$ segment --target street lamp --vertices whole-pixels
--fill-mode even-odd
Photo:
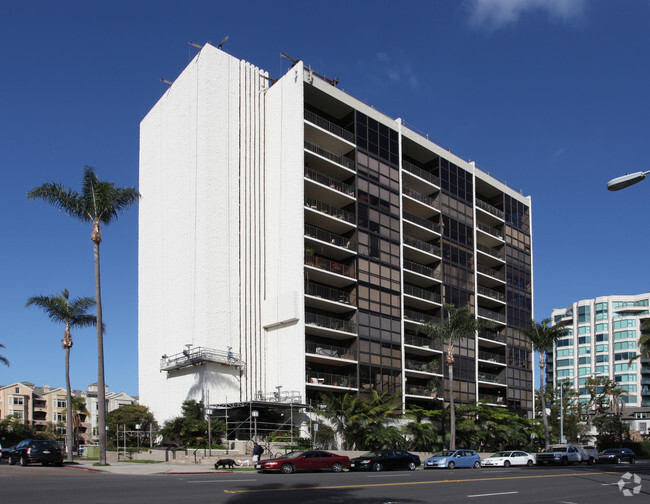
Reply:
[[[259,415],[259,412],[256,410],[252,410],[251,415],[253,417],[254,421],[254,441],[257,442],[257,419]]]
[[[627,187],[635,184],[645,179],[646,175],[650,173],[650,171],[643,172],[637,172],[612,179],[607,184],[608,190],[613,191],[617,191],[623,189]]]

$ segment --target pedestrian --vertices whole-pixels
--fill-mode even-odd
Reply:
[[[262,446],[261,446],[256,442],[254,442],[253,452],[253,461],[259,461],[262,454],[263,454],[264,450]]]

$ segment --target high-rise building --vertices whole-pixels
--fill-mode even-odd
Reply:
[[[631,296],[608,296],[578,301],[567,308],[552,310],[552,320],[554,325],[562,324],[568,328],[566,336],[558,340],[552,353],[547,360],[546,381],[555,385],[562,381],[570,383],[574,389],[578,391],[582,402],[589,401],[589,395],[585,386],[589,377],[601,377],[615,381],[616,385],[625,392],[620,399],[629,407],[650,406],[650,365],[646,359],[638,359],[630,364],[629,360],[638,354],[638,344],[642,319],[650,318],[650,293]]]
[[[528,413],[533,411],[532,355],[528,344],[516,329],[529,325],[533,311],[531,200],[407,126],[350,96],[299,61],[277,80],[253,65],[206,44],[141,123],[140,160],[139,273],[139,382],[141,403],[150,407],[159,421],[178,415],[183,400],[194,399],[215,405],[262,406],[267,402],[314,404],[323,392],[395,391],[405,404],[439,407],[442,396],[440,385],[445,366],[441,346],[432,344],[418,332],[423,325],[443,318],[443,303],[469,307],[477,317],[493,326],[457,344],[453,386],[458,402],[482,401]]]

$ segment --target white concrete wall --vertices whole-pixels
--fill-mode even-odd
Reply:
[[[159,364],[162,355],[179,353],[189,344],[222,350],[230,346],[246,360],[258,336],[246,333],[259,317],[261,302],[241,295],[257,285],[244,286],[240,264],[242,246],[251,249],[250,233],[243,238],[239,226],[257,228],[250,222],[260,218],[259,208],[248,209],[257,196],[251,195],[242,202],[242,188],[247,182],[239,169],[259,171],[259,136],[250,125],[242,132],[240,110],[247,110],[249,122],[263,111],[261,88],[267,87],[258,70],[207,44],[188,66],[142,122],[140,153],[140,191],[142,196],[139,219],[139,402],[150,407],[159,422],[179,414],[182,403],[186,398],[213,402],[245,400],[238,369],[215,364],[203,365],[179,371],[161,372]],[[258,253],[245,259],[259,271],[261,258]],[[239,320],[251,312],[253,317],[244,324]],[[244,146],[240,157],[240,140]]]
[[[297,391],[305,398],[304,289],[304,105],[303,64],[298,63],[267,91],[266,104],[265,234],[266,244],[266,284],[263,317],[264,335],[265,381],[260,385],[265,392],[274,392],[276,386],[282,386],[282,392]]]

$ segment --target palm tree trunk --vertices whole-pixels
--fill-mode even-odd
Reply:
[[[65,346],[65,363],[66,385],[66,433],[67,455],[67,462],[73,462],[73,436],[72,413],[72,397],[69,370],[69,364],[70,348]]]
[[[542,414],[544,430],[545,438],[545,449],[548,449],[550,445],[550,441],[548,423],[546,412],[545,396],[543,375],[544,363],[543,359],[540,355],[539,368],[540,366],[540,398]]]
[[[94,253],[95,269],[96,291],[95,298],[96,302],[97,330],[98,377],[97,383],[98,391],[98,427],[99,449],[99,465],[106,465],[106,446],[107,448],[106,423],[105,384],[104,369],[103,334],[100,270],[100,253],[99,246],[101,238],[94,240]]]
[[[456,430],[455,407],[454,401],[453,380],[453,363],[448,365],[449,383],[449,391],[450,423],[450,450],[456,450]]]

